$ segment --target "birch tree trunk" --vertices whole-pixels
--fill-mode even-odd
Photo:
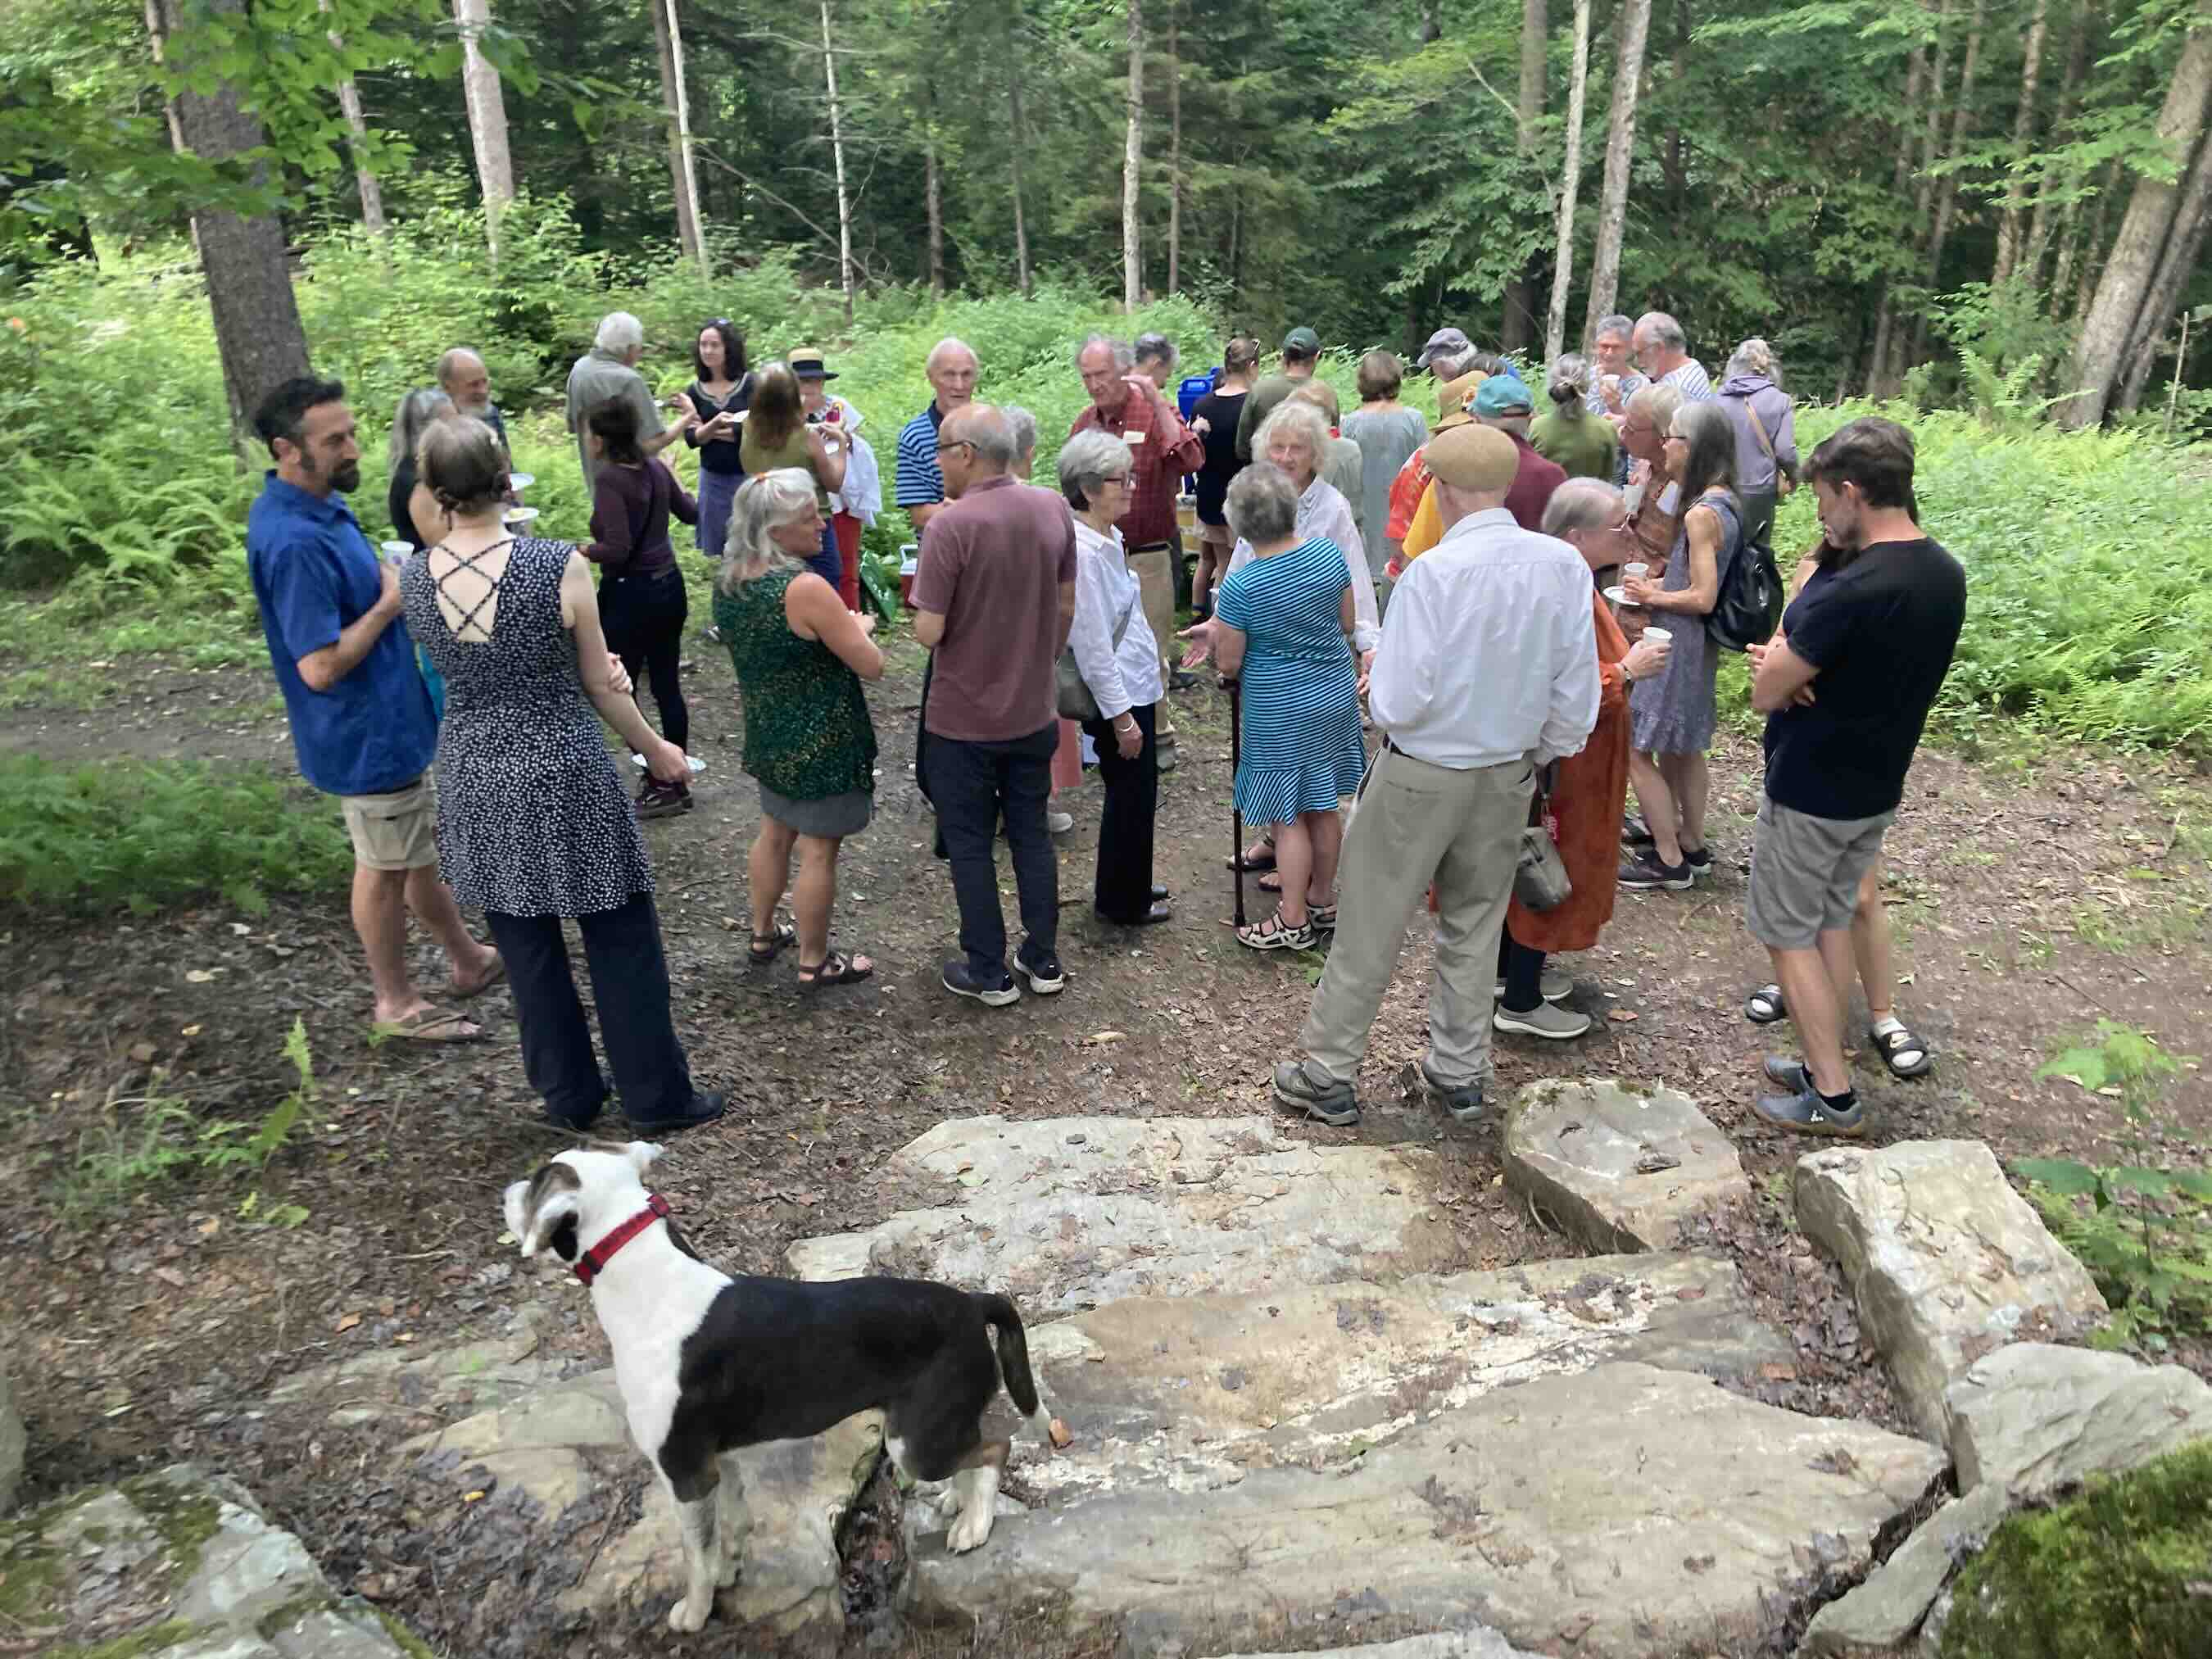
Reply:
[[[1973,106],[1973,95],[1986,10],[1986,0],[1975,0],[1964,52],[1959,96],[1954,107],[1946,160],[1956,159],[1964,150],[1967,129]],[[1947,174],[1938,188],[1935,218],[1929,228],[1926,258],[1927,286],[1931,296],[1940,290],[1941,264],[1950,227],[1954,216],[1958,191],[1958,174],[1954,172]],[[1913,324],[1911,356],[1916,362],[1923,358],[1928,317],[1925,307]]]
[[[1531,166],[1538,147],[1547,94],[1548,27],[1547,0],[1523,0],[1516,108],[1516,145],[1524,163]],[[1500,349],[1510,353],[1524,348],[1534,337],[1538,283],[1531,264],[1507,289],[1500,329]]]
[[[1128,58],[1126,141],[1122,194],[1122,230],[1125,309],[1133,313],[1141,302],[1142,275],[1139,208],[1142,140],[1143,84],[1143,46],[1141,0],[1127,0]]]
[[[1607,148],[1584,331],[1585,342],[1594,334],[1597,323],[1614,310],[1638,97],[1650,16],[1650,0],[1624,0],[1619,19],[1618,44],[1610,108]]]
[[[684,90],[680,35],[673,0],[646,0],[653,27],[666,127],[672,186],[681,253],[706,270],[706,262],[698,212],[696,175],[690,152],[687,100]]]
[[[1566,308],[1573,264],[1573,237],[1581,157],[1582,127],[1584,119],[1590,22],[1590,0],[1575,0],[1570,93],[1555,236],[1556,252],[1545,337],[1546,363],[1555,362],[1563,351]]]
[[[2072,32],[2070,47],[2051,131],[2055,141],[2064,138],[2071,125],[2096,26],[2095,6],[2085,4]],[[2051,197],[2054,186],[2067,182],[2047,167],[2039,183],[2025,246],[2018,268],[2031,283],[2039,283],[2052,226]]]
[[[353,160],[364,226],[374,234],[382,239],[388,230],[378,179],[366,163],[367,126],[362,101],[355,79],[349,74],[340,78],[335,90],[349,132],[349,149]],[[337,31],[331,31],[328,37],[334,50],[343,50],[343,39]],[[319,11],[328,13],[331,0],[318,0]]]
[[[1864,386],[1869,397],[1881,397],[1888,392],[1885,380],[1894,313],[1893,279],[1884,277],[1874,336],[1866,366]],[[1898,153],[1893,170],[1893,196],[1901,202],[1905,198],[1911,165],[1911,139],[1908,117],[1899,120],[1898,127]],[[1907,82],[1902,109],[1907,112],[1917,110],[1923,82],[1928,70],[1928,55],[1924,46],[1916,45],[1909,53]]]
[[[1949,38],[1944,28],[1948,0],[1932,0],[1933,51],[1925,92],[1926,117],[1916,169],[1918,174],[1914,208],[1914,252],[1924,255],[1932,220],[1936,182],[1931,171],[1937,154],[1949,64]],[[1889,354],[1881,370],[1883,386],[1893,390],[1900,385],[1911,356],[1908,331],[1901,315],[1893,322]]]
[[[1170,126],[1170,143],[1169,168],[1170,192],[1166,292],[1171,295],[1180,291],[1179,260],[1182,197],[1181,153],[1179,17],[1182,0],[1170,0],[1169,19],[1168,82]]]
[[[309,353],[290,278],[283,224],[273,210],[248,218],[229,212],[199,210],[190,216],[202,265],[236,441],[251,441],[251,418],[266,395],[285,380],[310,373]],[[167,112],[175,149],[217,162],[265,146],[266,137],[258,118],[243,110],[236,89],[222,83],[208,93],[185,92],[173,100]],[[179,25],[185,0],[147,0],[146,16],[156,62]],[[213,11],[234,14],[243,11],[246,0],[208,0]]]
[[[496,262],[499,216],[514,198],[515,191],[503,97],[498,72],[480,51],[480,36],[491,21],[489,0],[453,0],[454,14],[464,46],[463,82],[466,107],[485,213],[491,253]]]
[[[928,282],[933,299],[942,300],[945,292],[943,248],[944,240],[939,147],[933,123],[925,138],[925,181]]]
[[[2171,232],[2138,319],[2136,336],[2126,361],[2119,405],[2121,414],[2132,413],[2139,406],[2151,371],[2190,278],[2194,275],[2212,210],[2212,136],[2198,145],[2197,158],[2187,175]]]
[[[1028,240],[1026,234],[1021,161],[1025,138],[1019,88],[1020,77],[1017,66],[1012,62],[1011,37],[1006,78],[1010,108],[1010,170],[1019,291],[1025,300],[1032,296],[1032,280]]]
[[[2136,179],[2127,212],[2102,272],[2076,347],[2071,382],[2080,392],[2058,411],[2061,422],[2074,428],[2100,424],[2124,367],[2124,357],[2136,337],[2149,289],[2174,228],[2181,185],[2144,175]],[[2204,129],[2208,97],[2212,97],[2212,0],[2199,0],[2156,127],[2161,145],[2185,172]]]
[[[855,299],[855,275],[852,253],[851,210],[842,140],[842,113],[838,94],[830,0],[820,0],[820,14],[824,57],[828,113],[830,118],[839,229],[840,274],[848,327],[853,323]]]
[[[2023,240],[2023,215],[2026,196],[2026,178],[2020,169],[2033,147],[2042,53],[2046,37],[2048,0],[2035,0],[2029,30],[2025,42],[2021,89],[2013,135],[2014,156],[2000,223],[1992,282],[2001,285],[2008,280],[2018,264]]]

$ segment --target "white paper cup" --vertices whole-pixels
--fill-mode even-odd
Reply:
[[[1625,563],[1621,568],[1624,586],[1630,580],[1641,580],[1648,577],[1650,566],[1644,562],[1632,562]]]
[[[387,561],[393,563],[402,562],[415,551],[412,544],[405,540],[385,540],[380,544],[380,550]]]
[[[1670,644],[1673,637],[1670,630],[1662,627],[1648,626],[1643,629],[1642,638],[1662,644]]]

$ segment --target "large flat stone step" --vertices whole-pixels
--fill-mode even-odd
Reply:
[[[970,1613],[1063,1592],[1078,1614],[1122,1620],[1136,1652],[1172,1641],[1259,1646],[1293,1617],[1305,1623],[1345,1609],[1439,1629],[1487,1625],[1519,1646],[1622,1659],[1765,1636],[1808,1594],[1864,1571],[1877,1531],[1924,1496],[1946,1467],[1936,1448],[1859,1423],[1807,1418],[1742,1398],[1688,1373],[1625,1361],[1492,1390],[1323,1469],[1279,1464],[1200,1492],[1146,1479],[1003,1519],[982,1549],[953,1558],[934,1540],[915,1551],[916,1585],[930,1603]]]

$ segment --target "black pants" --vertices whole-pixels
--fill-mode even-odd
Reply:
[[[1111,921],[1133,925],[1151,908],[1158,783],[1154,706],[1147,705],[1129,709],[1141,732],[1141,748],[1135,758],[1122,759],[1110,721],[1085,722],[1083,728],[1095,744],[1104,793],[1093,902],[1098,913]]]
[[[1513,1013],[1532,1012],[1541,1002],[1541,976],[1547,958],[1545,953],[1516,943],[1506,930],[1501,929],[1498,974],[1506,983],[1501,1006]]]
[[[651,1122],[683,1115],[692,1105],[694,1091],[685,1054],[672,1027],[667,968],[653,898],[641,893],[617,909],[578,917],[604,1042],[623,1112],[633,1121]],[[518,1018],[526,1076],[545,1101],[549,1116],[583,1127],[605,1103],[610,1091],[597,1063],[559,918],[487,913],[487,921],[507,969]]]
[[[928,791],[948,854],[961,920],[958,940],[972,972],[988,980],[1005,973],[1006,939],[994,862],[994,836],[1003,814],[1026,938],[1022,954],[1032,965],[1057,961],[1058,868],[1046,821],[1051,761],[1059,740],[1056,722],[1030,736],[1004,742],[971,742],[931,735],[924,755]]]
[[[660,717],[663,738],[689,752],[689,714],[679,681],[683,631],[688,615],[688,596],[680,573],[672,568],[651,576],[611,574],[599,589],[602,623],[609,648],[620,657],[635,685],[641,690],[648,680]]]

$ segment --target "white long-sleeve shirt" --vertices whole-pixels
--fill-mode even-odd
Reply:
[[[1344,554],[1354,599],[1355,615],[1354,647],[1361,654],[1376,648],[1382,636],[1373,576],[1352,509],[1341,492],[1316,476],[1299,498],[1294,521],[1294,532],[1302,540],[1322,537],[1334,542]],[[1255,556],[1250,543],[1239,538],[1224,578],[1249,564]]]
[[[1396,747],[1414,757],[1451,770],[1489,767],[1530,755],[1539,767],[1581,751],[1597,718],[1601,683],[1591,623],[1590,570],[1580,555],[1561,540],[1522,530],[1501,507],[1473,514],[1454,524],[1433,549],[1409,565],[1396,586],[1370,681],[1369,713]]]
[[[1164,694],[1158,647],[1142,610],[1139,580],[1127,569],[1122,537],[1118,530],[1103,536],[1078,516],[1075,520],[1077,562],[1075,611],[1068,641],[1084,680],[1104,718],[1110,722],[1132,708],[1156,704]],[[1112,638],[1126,616],[1127,621],[1118,649]]]

